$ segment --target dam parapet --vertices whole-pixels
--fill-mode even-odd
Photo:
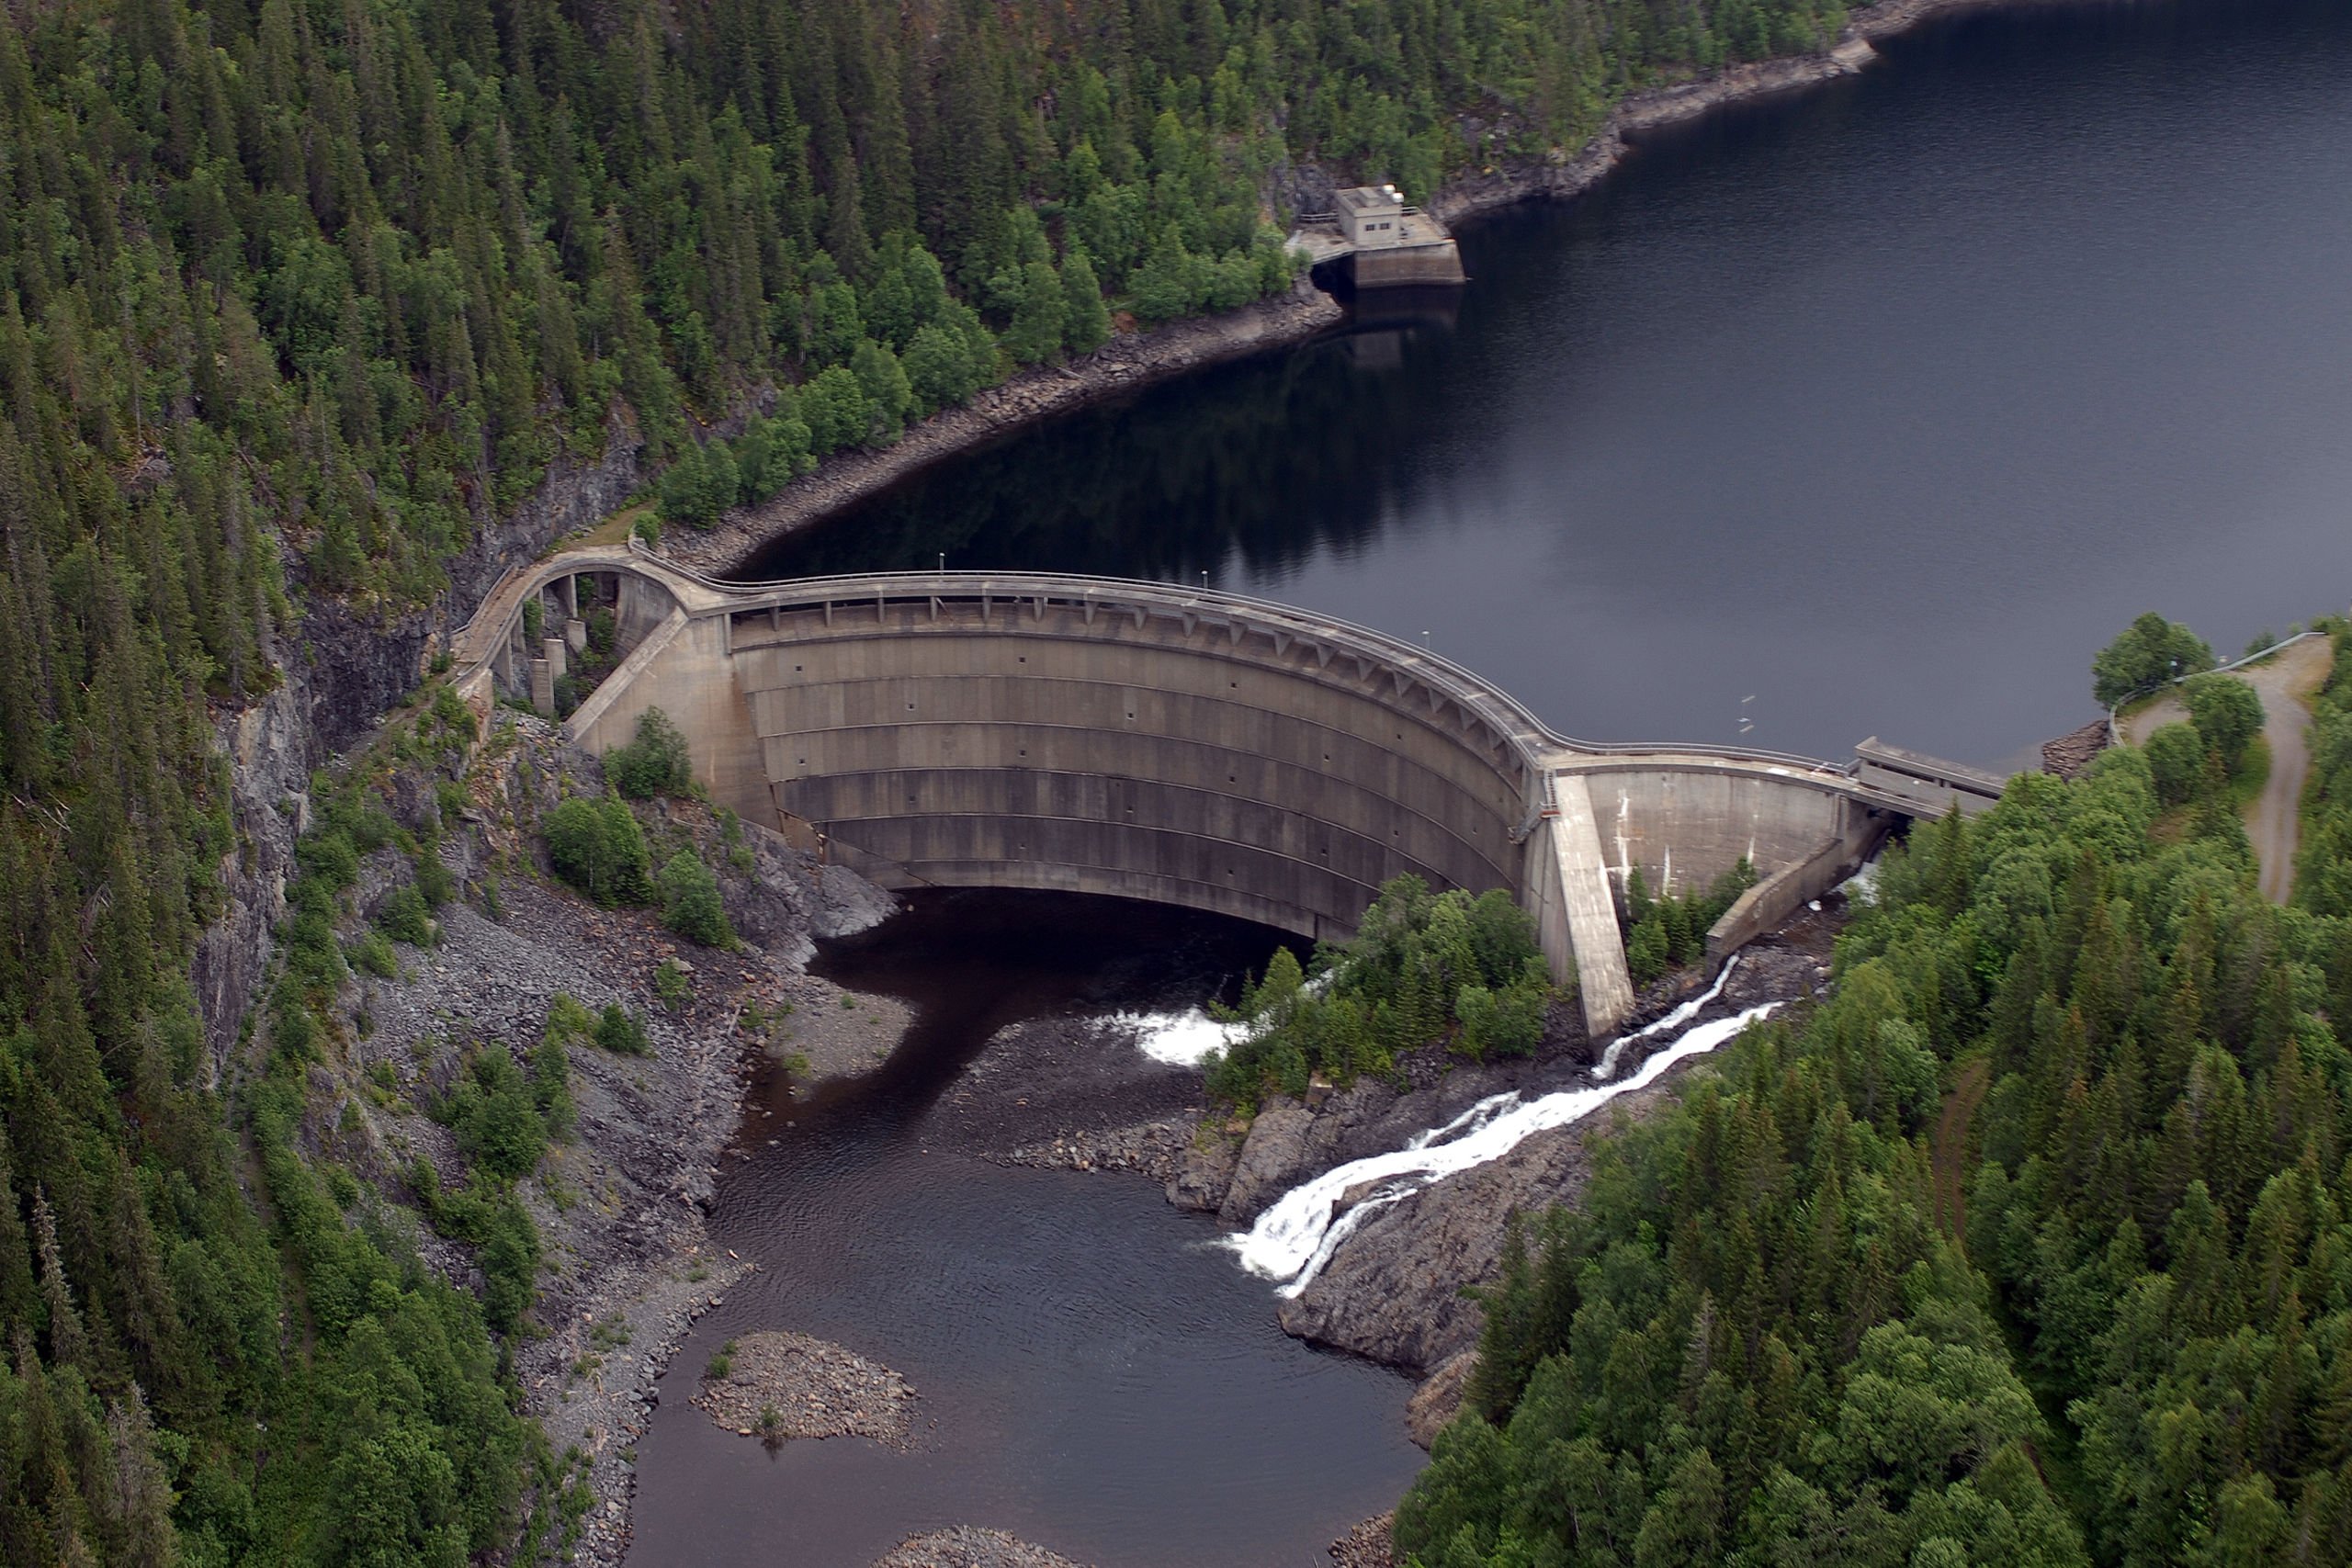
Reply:
[[[496,690],[538,703],[548,649],[526,647],[518,630],[535,593],[542,629],[588,586],[613,608],[620,661],[565,721],[576,742],[600,754],[631,739],[639,716],[657,705],[682,728],[712,800],[840,859],[882,885],[1046,888],[1141,898],[1250,919],[1315,940],[1346,939],[1384,882],[1410,873],[1441,888],[1508,889],[1529,912],[1556,977],[1576,976],[1588,1025],[1597,1038],[1622,1025],[1634,1003],[1619,928],[1625,886],[1635,870],[1660,894],[1703,886],[1746,860],[1761,878],[1710,942],[1723,952],[1849,875],[1894,821],[1949,810],[1954,795],[1911,773],[1892,790],[1860,767],[1759,750],[1693,745],[1598,745],[1558,735],[1506,693],[1420,646],[1274,602],[1180,585],[1050,573],[912,572],[733,584],[684,570],[632,544],[576,549],[512,573],[458,641],[461,691],[486,708]],[[1995,790],[1978,774],[1961,782],[1979,802]]]

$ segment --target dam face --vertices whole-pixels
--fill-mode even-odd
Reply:
[[[1227,604],[1083,590],[1016,594],[966,590],[733,613],[731,662],[776,808],[859,852],[859,867],[891,887],[930,884],[1064,889],[1141,897],[1255,919],[1312,938],[1344,938],[1383,882],[1410,872],[1441,887],[1522,889],[1526,836],[1542,791],[1537,758],[1510,726],[1441,680]]]
[[[1153,900],[1256,920],[1315,940],[1345,940],[1384,882],[1411,873],[1438,888],[1509,889],[1530,914],[1555,977],[1575,980],[1594,1035],[1614,1030],[1634,1006],[1616,908],[1634,869],[1657,894],[1688,892],[1747,860],[1761,879],[1711,933],[1711,949],[1737,945],[1843,879],[1894,818],[1989,803],[1999,783],[1870,741],[1876,772],[1767,752],[1696,746],[1596,746],[1563,738],[1470,671],[1386,636],[1269,602],[1155,583],[1043,574],[913,573],[738,585],[700,578],[634,548],[599,546],[519,570],[499,586],[458,641],[463,689],[486,709],[493,686],[537,698],[560,676],[584,585],[611,600],[621,661],[566,721],[575,740],[600,754],[632,739],[639,716],[658,705],[681,727],[711,798],[891,887],[982,886],[1080,891]],[[534,594],[567,634],[525,644],[522,606]]]

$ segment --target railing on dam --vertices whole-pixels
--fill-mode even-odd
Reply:
[[[1882,809],[1915,816],[1924,808],[1919,799],[1873,788],[1859,777],[1857,762],[1838,763],[1796,753],[1710,742],[1593,741],[1564,734],[1475,671],[1423,647],[1335,616],[1247,594],[1145,580],[1043,572],[899,571],[753,581],[720,579],[649,556],[649,563],[730,599],[735,609],[917,598],[1030,600],[1083,604],[1140,599],[1173,609],[1246,617],[1271,629],[1280,627],[1303,639],[1337,642],[1416,676],[1476,708],[1499,731],[1520,740],[1538,765],[1575,765],[1578,758],[1608,761],[1690,758],[1794,772]]]
[[[628,658],[569,721],[575,739],[597,751],[624,740],[645,708],[659,705],[682,725],[715,799],[831,846],[886,885],[1042,886],[1120,894],[1235,914],[1316,937],[1346,935],[1384,880],[1411,871],[1440,886],[1510,888],[1532,911],[1555,971],[1578,970],[1589,1022],[1598,1034],[1632,1008],[1612,895],[1640,868],[1659,891],[1700,886],[1746,862],[1767,879],[1746,903],[1750,925],[1820,891],[1895,818],[1935,814],[1941,806],[1860,769],[1768,749],[1690,742],[1596,743],[1559,733],[1503,690],[1447,657],[1374,629],[1252,595],[1162,582],[1046,572],[910,570],[739,583],[663,560],[633,540],[533,562],[503,581],[459,641],[460,657],[516,669],[513,627],[526,600],[574,572],[618,574],[637,604]]]
[[[1859,759],[1844,763],[1769,749],[1696,741],[1595,741],[1564,734],[1478,674],[1439,653],[1341,618],[1232,591],[1097,575],[1035,572],[902,571],[752,581],[722,579],[662,558],[632,536],[625,548],[599,548],[583,557],[597,570],[629,566],[668,584],[691,583],[713,597],[706,604],[684,606],[689,614],[792,604],[916,597],[1026,599],[1037,596],[1079,604],[1137,598],[1177,610],[1242,615],[1295,637],[1338,642],[1442,689],[1528,749],[1532,761],[1555,765],[1689,759],[1764,769],[1785,769],[1880,810],[1910,818],[1939,811],[1944,803],[1875,786],[1862,774]],[[486,649],[503,628],[486,623],[514,618],[523,594],[501,583],[456,642],[462,659],[471,645]],[[551,579],[566,570],[562,557],[518,570],[514,577]]]

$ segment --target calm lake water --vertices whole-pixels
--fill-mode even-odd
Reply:
[[[772,552],[753,576],[931,566],[1023,567],[1216,581],[1432,642],[1580,737],[1735,739],[1835,756],[1867,733],[1967,760],[2000,763],[2089,718],[2089,655],[2143,608],[2188,620],[2225,650],[2352,596],[2352,7],[2334,0],[2188,0],[1962,18],[1898,41],[1861,77],[1653,139],[1593,197],[1481,221],[1460,236],[1473,282],[1454,316],[1360,330],[1159,388],[958,459]],[[1004,1022],[1205,996],[1268,951],[1264,932],[1132,905],[963,897],[828,955],[844,982],[910,997],[922,1010],[915,1036],[877,1076],[787,1130],[764,1121],[720,1180],[717,1236],[763,1268],[689,1337],[642,1443],[635,1563],[859,1568],[905,1535],[957,1522],[1004,1527],[1100,1568],[1308,1568],[1334,1533],[1392,1502],[1420,1460],[1402,1438],[1403,1379],[1284,1340],[1270,1296],[1141,1180],[998,1168],[929,1146],[942,1089]],[[763,1452],[684,1405],[692,1374],[726,1337],[768,1326],[832,1337],[909,1373],[939,1426],[910,1456],[847,1439]]]
[[[2002,762],[2091,717],[2089,656],[2142,609],[2188,620],[2231,654],[2256,632],[2346,604],[2352,581],[2352,8],[2332,0],[2206,0],[1963,18],[1888,44],[1884,62],[1851,80],[1653,138],[1599,191],[1573,204],[1528,207],[1463,229],[1469,287],[1454,323],[1370,329],[1165,385],[951,462],[768,553],[749,576],[953,565],[1094,571],[1216,584],[1277,597],[1418,639],[1497,681],[1573,736],[1732,741],[1837,757],[1868,733],[1981,764]]]

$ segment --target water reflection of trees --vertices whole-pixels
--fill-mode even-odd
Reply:
[[[951,567],[1079,571],[1174,581],[1238,561],[1250,579],[1279,575],[1321,547],[1356,548],[1384,526],[1410,521],[1415,509],[1405,503],[1446,426],[1457,421],[1445,388],[1463,373],[1443,323],[1424,318],[1325,340],[1297,351],[1211,371],[1086,411],[989,449],[944,463],[761,556],[745,575],[764,578],[932,567],[944,551]]]

